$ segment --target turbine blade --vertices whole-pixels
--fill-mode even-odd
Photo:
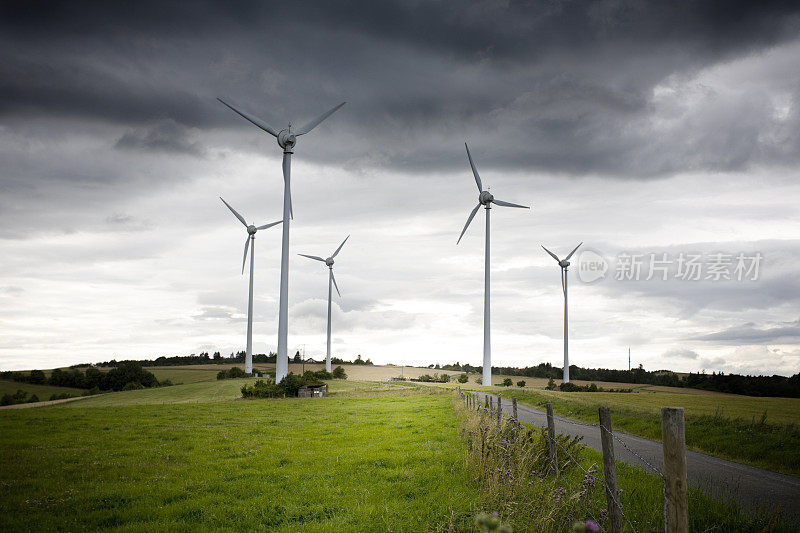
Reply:
[[[477,170],[475,166],[466,142],[465,145],[468,156],[469,161],[479,192],[483,192],[482,183]]]
[[[236,217],[246,228],[248,225],[243,217],[231,206],[222,198],[220,196],[220,198],[223,202]]]
[[[305,125],[295,132],[295,135],[298,136],[308,133],[344,105],[347,102],[342,102],[342,103],[329,110]]]
[[[465,225],[457,242],[457,244],[461,242],[460,241],[474,217],[481,205],[479,202],[471,212]]]
[[[349,234],[346,238],[336,250],[332,255],[331,258],[335,258],[336,256],[342,248],[347,240],[348,240],[350,235]]]
[[[545,247],[542,244],[542,248],[552,257],[558,262],[560,263],[560,259],[553,253]]]
[[[321,257],[303,254],[298,254],[298,255],[312,259],[323,262],[325,262],[325,259],[321,258]]]
[[[331,268],[331,277],[335,288],[336,288],[337,293],[341,298],[341,294],[340,292],[333,273],[333,271]]]
[[[267,132],[276,137],[278,136],[278,131],[263,120],[255,116],[237,109],[220,98],[217,98],[217,100],[224,104],[230,109],[261,129]]]
[[[281,219],[280,221],[278,221],[260,226],[259,226],[255,229],[259,230],[263,230],[274,226],[283,222],[282,221]]]
[[[583,243],[582,242],[574,248],[567,256],[565,259],[565,260],[569,260],[571,257],[575,252]]]
[[[562,291],[562,292],[566,298],[566,287],[565,282],[566,272],[563,267],[561,270]]]
[[[498,205],[507,207],[522,208],[530,209],[530,207],[512,203],[499,200],[493,198],[492,202]]]
[[[244,249],[243,263],[242,270],[242,274],[244,274],[244,271],[247,259],[247,254],[250,242],[250,236],[246,237],[246,241]]]

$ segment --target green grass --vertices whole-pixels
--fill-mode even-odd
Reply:
[[[38,531],[110,529],[120,531],[251,530],[274,531],[438,531],[471,529],[478,495],[465,470],[451,395],[425,393],[419,389],[374,391],[387,396],[366,398],[345,396],[365,392],[349,384],[341,389],[342,397],[302,400],[260,400],[162,405],[114,405],[113,409],[101,407],[54,408],[0,412],[0,531],[29,530],[34,523]],[[115,396],[131,402],[129,393],[116,393],[77,402],[106,400]],[[238,388],[244,380],[230,380],[210,395],[217,395],[230,385]],[[152,394],[180,391],[177,386],[145,392]]]
[[[230,365],[219,365],[215,368],[200,368],[202,369],[181,367],[177,368],[168,366],[162,367],[143,367],[148,371],[154,374],[159,381],[168,379],[177,384],[186,384],[207,381],[215,381],[217,373],[221,370],[227,370],[232,366],[241,366],[232,364]]]
[[[44,385],[31,384],[4,380],[0,380],[0,396],[7,394],[13,394],[20,389],[28,393],[29,396],[35,394],[37,395],[40,401],[44,401],[49,400],[50,396],[54,394],[60,394],[67,393],[76,396],[81,396],[85,391],[82,389]]]
[[[547,402],[552,402],[555,413],[561,416],[591,423],[598,423],[598,406],[608,406],[612,409],[613,425],[615,429],[657,441],[661,441],[660,406],[683,406],[686,416],[686,443],[690,449],[778,472],[800,476],[800,411],[800,399],[774,398],[758,398],[730,395],[716,395],[712,396],[663,393],[566,393],[555,391],[512,390],[493,387],[492,391],[508,398],[515,397],[521,402],[542,409]],[[766,424],[760,422],[765,410],[767,414]]]
[[[499,513],[501,522],[513,526],[515,531],[566,531],[574,521],[597,520],[606,531],[610,525],[603,520],[603,510],[608,507],[603,484],[602,453],[580,446],[569,451],[581,467],[568,459],[563,448],[571,448],[563,441],[558,447],[559,475],[555,476],[549,469],[548,443],[538,428],[532,428],[535,443],[532,447],[524,432],[515,431],[513,425],[506,424],[500,433],[493,420],[481,419],[475,412],[465,408],[463,402],[457,402],[456,410],[464,425],[463,436],[468,446],[466,455],[475,484],[481,487],[484,506]],[[630,531],[628,519],[637,531],[663,531],[663,484],[661,478],[641,468],[617,461],[618,488],[622,489],[621,502],[625,517],[623,531]],[[770,514],[744,511],[734,502],[732,494],[720,499],[710,497],[700,490],[689,488],[690,531],[765,531],[772,518]],[[796,531],[788,523],[776,519],[772,531]],[[586,480],[585,472],[592,472],[594,467],[595,486],[582,490]],[[566,492],[559,498],[557,492],[563,488]]]

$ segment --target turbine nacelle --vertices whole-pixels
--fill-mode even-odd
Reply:
[[[479,201],[481,205],[488,206],[494,199],[493,195],[487,191],[482,191],[479,196]]]
[[[570,262],[565,260],[561,260],[560,262],[559,260],[559,266],[560,264],[561,268],[565,268],[569,267],[571,263]]]
[[[291,128],[291,123],[289,126],[278,133],[277,137],[277,141],[280,147],[284,149],[290,149],[294,147],[296,143],[296,136],[292,133]]]
[[[326,258],[324,262],[328,267],[332,267],[334,265],[334,261],[332,257],[328,257],[330,258]]]
[[[253,225],[252,224],[247,226],[247,232],[249,235],[253,235],[257,232],[257,228]]]

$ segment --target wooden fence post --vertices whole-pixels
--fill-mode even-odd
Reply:
[[[687,475],[685,449],[685,421],[683,408],[677,407],[662,407],[661,412],[664,470],[665,514],[665,533],[688,533],[688,508]]]
[[[513,418],[518,421],[517,403],[517,399],[516,398],[512,398],[512,402]]]
[[[609,512],[609,518],[610,532],[617,533],[622,531],[622,520],[621,509],[617,503],[621,504],[616,471],[613,439],[611,419],[611,415],[609,407],[599,407],[599,416],[602,447],[606,490],[607,508]]]
[[[489,415],[491,416],[493,412],[493,401],[491,397],[487,395],[486,398],[487,406],[489,411]]]
[[[501,397],[498,396],[497,401],[497,424],[499,430],[501,426],[502,414],[502,408]]]
[[[551,463],[555,473],[558,474],[558,468],[555,435],[553,411],[552,403],[547,402],[546,406],[548,430],[548,438],[550,454]]]

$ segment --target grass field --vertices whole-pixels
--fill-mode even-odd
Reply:
[[[180,531],[204,529],[288,531],[426,531],[471,530],[479,495],[466,473],[451,396],[415,389],[411,396],[405,388],[381,385],[384,397],[333,397],[323,400],[253,400],[174,405],[115,405],[114,409],[82,407],[0,412],[0,531],[29,530],[34,523],[37,530],[84,530],[108,528],[127,531]],[[341,394],[371,394],[369,389],[347,386]],[[169,387],[150,392],[175,391],[178,387]]]
[[[20,389],[26,392],[30,395],[36,394],[41,401],[45,401],[49,399],[52,394],[61,394],[65,393],[77,396],[82,395],[85,391],[82,389],[44,385],[31,384],[4,380],[0,380],[0,396],[7,394],[13,394]]]
[[[800,398],[760,398],[725,394],[703,395],[657,392],[631,393],[568,393],[556,391],[484,388],[509,398],[516,397],[519,401],[542,409],[547,402],[552,402],[556,415],[597,424],[598,406],[611,406],[614,429],[661,441],[660,406],[684,407],[686,415],[686,441],[689,448],[732,460],[800,477]],[[766,419],[762,424],[762,417],[766,411]]]

